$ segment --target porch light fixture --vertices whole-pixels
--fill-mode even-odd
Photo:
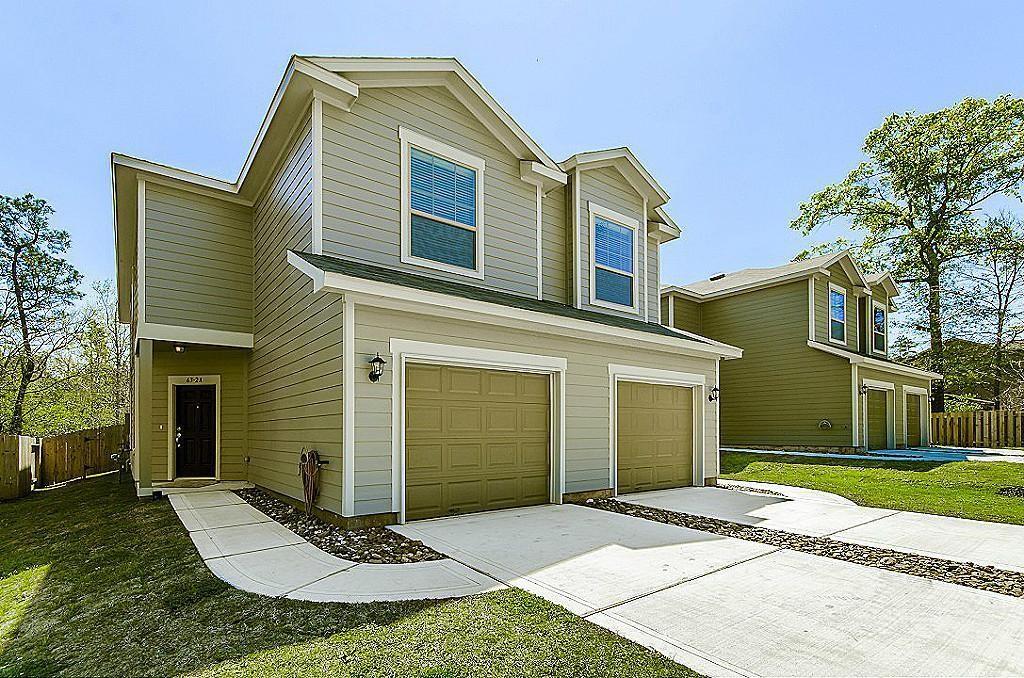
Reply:
[[[175,353],[181,354],[185,352],[186,350],[185,346],[181,344],[176,344],[175,343],[174,348]]]
[[[859,391],[862,395],[866,395],[868,393],[869,389],[866,385],[861,385],[859,389]]]
[[[720,393],[719,387],[715,384],[710,390],[708,397],[709,402],[713,402],[718,401]]]
[[[383,374],[386,363],[380,356],[378,352],[369,362],[370,365],[369,380],[375,383],[380,379]]]

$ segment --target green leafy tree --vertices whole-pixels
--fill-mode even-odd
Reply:
[[[0,196],[0,294],[3,298],[0,332],[6,374],[10,379],[10,393],[4,400],[5,409],[0,415],[0,425],[7,434],[22,434],[25,429],[25,402],[31,386],[46,374],[50,358],[69,347],[78,333],[72,307],[82,296],[78,288],[82,276],[64,257],[70,246],[70,235],[65,231],[52,227],[49,222],[53,209],[43,200],[28,194],[21,197]]]
[[[992,101],[968,98],[951,107],[930,113],[893,114],[867,136],[862,149],[866,158],[841,181],[814,194],[800,206],[800,213],[790,226],[806,236],[832,220],[843,219],[860,239],[859,252],[870,267],[892,271],[899,282],[916,287],[908,297],[918,309],[928,336],[930,369],[944,371],[943,328],[948,319],[944,306],[944,284],[948,284],[950,269],[960,260],[977,252],[982,206],[999,195],[1020,200],[1024,174],[1024,100],[1003,95]],[[935,382],[933,405],[938,412],[944,410],[944,383]]]

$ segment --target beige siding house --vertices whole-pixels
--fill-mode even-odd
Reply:
[[[850,254],[838,253],[770,268],[748,269],[687,285],[665,287],[661,292],[661,314],[665,324],[744,348],[743,360],[721,363],[721,435],[723,447],[831,450],[887,449],[928,445],[930,383],[940,375],[895,362],[888,355],[889,314],[898,291],[890,275],[864,276]]]
[[[292,57],[238,179],[229,182],[114,153],[112,163],[120,317],[132,326],[135,339],[133,472],[140,496],[180,483],[247,481],[295,501],[303,495],[296,465],[302,450],[315,449],[323,461],[318,508],[345,523],[390,522],[564,500],[569,495],[610,493],[713,482],[718,474],[718,406],[708,398],[724,365],[743,353],[732,345],[663,326],[659,301],[659,247],[680,234],[664,208],[669,195],[626,148],[586,152],[555,163],[456,60]]]

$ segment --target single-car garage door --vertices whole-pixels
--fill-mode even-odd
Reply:
[[[868,450],[888,449],[888,418],[887,391],[870,388],[867,393],[867,434]]]
[[[921,404],[922,397],[914,393],[907,396],[906,404],[907,447],[920,447],[922,443]]]
[[[617,464],[618,492],[623,493],[693,485],[693,388],[622,381],[617,385]]]
[[[406,428],[405,445],[406,519],[410,520],[545,503],[549,501],[549,375],[438,365],[411,364],[406,367]]]

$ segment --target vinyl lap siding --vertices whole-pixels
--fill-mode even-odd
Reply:
[[[715,361],[684,356],[666,351],[630,348],[621,344],[597,342],[466,321],[446,319],[356,305],[356,365],[362,365],[378,352],[384,355],[391,337],[519,352],[528,345],[532,354],[565,357],[568,363],[565,395],[566,493],[609,488],[609,425],[610,392],[608,364],[617,363],[703,374],[713,384]],[[391,405],[393,369],[390,365],[379,382],[373,385],[359,373],[356,380],[357,413],[356,426],[356,514],[365,514],[391,511]],[[715,408],[707,407],[705,426],[705,475],[716,476],[718,471]]]
[[[637,220],[640,224],[641,233],[637,237],[642,237],[646,221],[642,212],[642,199],[616,170],[607,168],[580,171],[580,221],[579,226],[581,306],[600,312],[632,317],[637,315],[630,312],[592,306],[590,300],[590,217],[588,205],[591,201],[601,206]],[[637,241],[637,276],[643,275],[642,256],[642,242]],[[644,284],[638,285],[638,299],[639,316],[644,314],[643,299]],[[657,271],[655,266],[654,274],[655,286],[657,286]],[[647,271],[649,279],[651,271]],[[652,299],[657,300],[656,294]]]
[[[157,345],[153,353],[151,412],[151,472],[153,481],[172,480],[168,476],[168,445],[172,427],[168,418],[168,376],[207,375],[219,375],[221,379],[220,398],[220,452],[221,456],[220,477],[224,480],[245,480],[244,458],[246,451],[246,415],[245,384],[248,350],[188,350],[182,354],[174,353],[168,345]]]
[[[250,466],[249,481],[295,498],[302,498],[301,483],[295,468],[302,448],[315,448],[330,464],[321,470],[319,506],[341,513],[342,391],[342,297],[336,294],[314,293],[309,279],[286,262],[287,249],[309,250],[311,246],[312,210],[312,146],[309,122],[294,137],[278,168],[254,205],[255,320],[248,389]]]
[[[674,306],[673,313],[673,320],[675,328],[694,333],[702,334],[702,322],[701,320],[702,304],[690,299],[686,299],[674,295],[670,297]],[[668,318],[663,318],[666,322]]]
[[[569,253],[570,244],[568,240],[572,228],[567,222],[566,188],[557,188],[542,198],[542,254],[543,296],[545,300],[568,304],[572,303],[568,292],[571,261]]]
[[[744,358],[721,362],[722,441],[724,445],[786,445],[833,446],[850,445],[852,433],[852,373],[847,361],[807,347],[807,282],[801,281],[751,293],[703,303],[701,309],[702,330],[705,335],[744,348]],[[832,422],[832,429],[827,431],[817,428],[823,418]]]
[[[153,323],[248,333],[252,331],[252,272],[251,211],[248,207],[147,181],[145,207],[145,321]]]
[[[536,254],[536,188],[520,179],[519,161],[453,96],[441,87],[363,89],[351,111],[346,113],[325,104],[323,144],[324,170],[324,253],[465,282],[465,277],[400,262],[400,159],[399,126],[407,127],[484,159],[484,221],[483,226],[485,287],[531,296],[537,295]]]

